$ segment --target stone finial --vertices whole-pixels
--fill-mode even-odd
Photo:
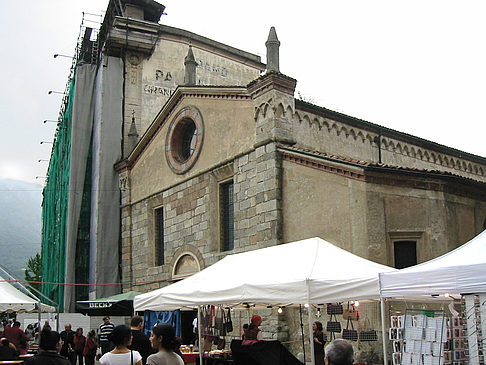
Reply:
[[[136,126],[135,117],[133,113],[131,123],[127,137],[128,143],[129,152],[131,152],[135,147],[138,141],[139,134],[138,134]]]
[[[196,85],[196,69],[197,63],[194,57],[193,51],[192,50],[192,46],[189,46],[189,49],[184,61],[185,68],[185,72],[184,83],[186,85],[192,86],[190,85]]]
[[[265,44],[267,48],[267,71],[273,71],[280,72],[279,67],[279,49],[280,43],[277,37],[275,27],[271,26],[268,38]]]

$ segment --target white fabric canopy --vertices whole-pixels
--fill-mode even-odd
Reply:
[[[433,260],[411,267],[394,272],[388,272],[380,274],[380,283],[382,297],[406,298],[436,295],[442,296],[447,293],[453,296],[470,293],[486,293],[486,231],[483,232],[468,242],[456,249]]]
[[[36,310],[37,301],[31,298],[17,289],[12,285],[0,276],[0,312],[15,312],[26,311],[28,312]],[[41,304],[42,312],[55,312],[55,308],[49,305]]]
[[[153,310],[167,310],[209,304],[235,305],[245,303],[260,305],[293,305],[309,303],[316,304],[340,301],[368,299],[379,299],[378,273],[395,269],[364,259],[319,238],[313,238],[227,256],[209,267],[179,282],[151,292],[136,296],[134,302],[134,311]]]

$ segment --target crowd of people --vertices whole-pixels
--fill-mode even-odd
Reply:
[[[110,317],[105,316],[97,334],[95,330],[90,330],[85,337],[82,328],[73,331],[69,323],[65,324],[63,331],[59,333],[52,330],[47,320],[41,330],[39,325],[28,325],[24,332],[20,327],[20,322],[16,321],[11,323],[4,321],[0,330],[0,360],[15,360],[19,355],[27,353],[29,343],[37,343],[39,348],[36,354],[24,361],[26,365],[94,365],[96,355],[101,365],[184,365],[183,356],[180,350],[180,342],[176,335],[174,327],[169,324],[159,324],[153,327],[151,337],[146,336],[143,331],[144,322],[142,317],[136,316],[131,319],[130,327],[123,325],[116,326],[110,321]],[[313,323],[313,342],[314,356],[316,365],[352,365],[354,360],[353,346],[346,341],[340,339],[332,341],[325,349],[327,341],[321,322],[317,321]],[[244,326],[243,340],[250,344],[262,340],[262,333],[259,327],[262,322],[262,318],[254,314],[248,326]]]
[[[41,329],[39,325],[28,325],[25,331],[20,328],[20,322],[4,322],[0,332],[0,360],[16,360],[20,355],[28,353],[28,343],[37,343],[39,349],[36,354],[25,360],[25,365],[94,365],[97,356],[101,365],[117,365],[121,364],[144,365],[180,365],[184,364],[179,342],[172,324],[157,324],[152,330],[152,335],[150,339],[143,331],[144,322],[142,317],[136,316],[131,319],[130,327],[123,325],[115,326],[106,315],[98,329],[98,333],[92,329],[84,336],[82,328],[78,328],[74,332],[70,323],[65,324],[64,330],[59,333],[53,330],[47,321]]]

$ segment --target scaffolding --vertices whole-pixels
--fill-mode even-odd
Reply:
[[[69,199],[71,135],[72,127],[72,112],[74,97],[76,68],[82,63],[98,64],[100,59],[100,49],[98,36],[101,23],[101,17],[93,14],[83,13],[79,34],[72,62],[59,113],[58,122],[51,153],[46,182],[43,191],[42,214],[42,240],[41,244],[42,260],[42,279],[41,292],[58,304],[61,311],[63,311],[64,291],[64,286],[55,283],[65,283],[65,260],[68,199]],[[89,242],[89,218],[88,223],[80,225],[80,236]],[[99,21],[93,20],[93,17],[99,17]],[[84,188],[90,189],[89,185]]]

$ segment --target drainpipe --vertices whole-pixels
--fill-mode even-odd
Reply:
[[[375,136],[373,140],[376,143],[378,147],[378,161],[381,165],[382,161],[381,146],[381,143],[382,131],[380,127],[378,135],[379,136]]]

